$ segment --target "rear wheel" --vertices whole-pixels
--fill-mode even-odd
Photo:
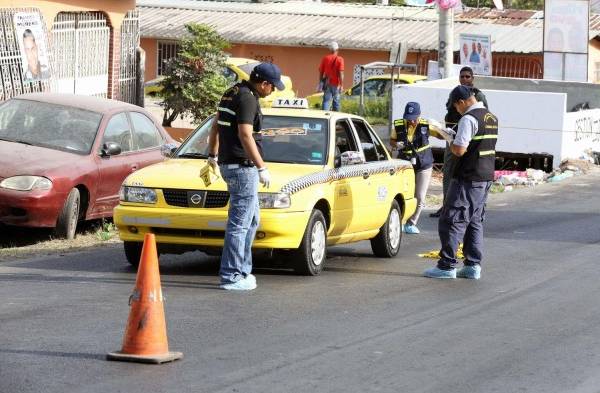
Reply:
[[[124,241],[124,249],[127,261],[134,267],[138,267],[140,261],[142,250],[143,244],[142,242],[138,242]]]
[[[326,246],[327,228],[325,218],[320,210],[314,209],[311,214],[300,246],[294,256],[294,269],[298,274],[309,275],[317,275],[322,271],[326,256]]]
[[[73,188],[68,195],[66,200],[59,214],[54,232],[54,235],[59,238],[69,239],[70,240],[76,237],[77,224],[79,219],[80,199],[80,194],[78,188]]]
[[[394,199],[386,221],[379,231],[378,235],[370,240],[373,252],[377,257],[388,258],[396,256],[400,248],[402,233],[402,214],[397,201]]]

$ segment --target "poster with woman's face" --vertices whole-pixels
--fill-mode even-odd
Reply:
[[[544,52],[550,52],[583,53],[588,53],[589,1],[586,0],[545,0],[545,12],[546,18],[544,24]]]
[[[50,78],[49,59],[46,43],[46,37],[42,22],[39,14],[30,12],[19,12],[14,14],[13,20],[15,29],[16,36],[22,58],[23,78],[26,82],[37,81]]]

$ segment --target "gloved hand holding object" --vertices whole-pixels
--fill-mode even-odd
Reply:
[[[405,147],[404,142],[396,142],[396,146],[395,144],[396,149],[400,150],[404,148]]]
[[[217,156],[214,156],[209,154],[208,160],[208,164],[214,169],[216,170],[218,167],[218,160]]]
[[[259,178],[259,182],[266,188],[269,188],[270,184],[270,174],[267,168],[263,166],[263,168],[258,169]]]

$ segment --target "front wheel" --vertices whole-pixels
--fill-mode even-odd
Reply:
[[[379,231],[378,235],[370,240],[373,253],[378,257],[389,258],[396,256],[400,248],[402,233],[402,214],[397,201],[393,199],[391,208],[386,221]]]
[[[126,257],[128,263],[135,267],[138,267],[140,260],[142,252],[143,244],[142,242],[138,242],[124,241],[124,249]]]
[[[80,193],[77,188],[73,188],[68,195],[66,200],[59,214],[54,232],[55,237],[71,240],[75,238],[76,234],[76,230],[79,218],[80,200]]]
[[[314,209],[311,214],[300,246],[294,258],[294,269],[296,273],[306,275],[317,275],[322,271],[326,256],[326,246],[327,228],[325,219],[321,211]]]

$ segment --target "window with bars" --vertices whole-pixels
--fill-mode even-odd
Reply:
[[[159,41],[158,44],[157,59],[158,57],[157,71],[157,75],[164,75],[166,68],[166,61],[176,56],[180,50],[180,46],[179,43],[171,41]]]

